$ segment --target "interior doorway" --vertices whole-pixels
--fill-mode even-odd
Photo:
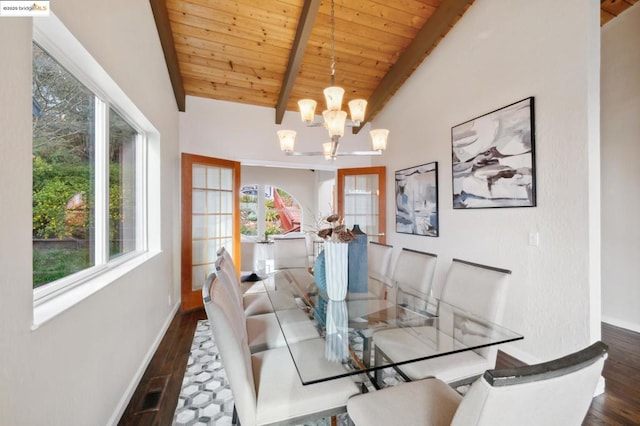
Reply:
[[[240,163],[232,161],[189,154],[182,154],[182,189],[181,193],[182,211],[181,272],[181,311],[187,311],[203,306],[201,291],[203,285],[209,274],[215,271],[215,264],[218,250],[223,247],[235,258],[239,259],[240,249],[239,215],[240,209],[239,198],[240,180]]]

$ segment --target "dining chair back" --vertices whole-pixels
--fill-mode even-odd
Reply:
[[[602,372],[608,349],[604,342],[597,342],[587,348],[559,359],[540,364],[512,369],[487,371],[470,389],[457,410],[453,420],[454,425],[477,424],[481,425],[510,424],[581,425],[588,410]]]
[[[367,247],[368,274],[372,277],[382,277],[387,278],[391,275],[390,271],[393,248],[393,246],[371,241]]]
[[[241,285],[235,272],[235,267],[229,260],[222,250],[216,261],[216,269],[218,278],[234,301],[237,308],[234,314],[240,317],[244,321],[246,337],[251,353],[273,348],[286,346],[286,341],[281,330],[281,324],[274,312],[273,305],[266,291],[260,292],[242,293]],[[305,312],[298,309],[293,299],[285,298],[279,304],[281,317],[286,320],[282,327],[286,327],[292,324],[296,324],[298,334],[288,336],[291,342],[317,337],[317,332],[309,320]],[[276,291],[272,293],[272,297],[280,300]]]
[[[211,273],[202,291],[205,309],[213,335],[223,361],[226,375],[234,398],[235,410],[243,425],[250,425],[255,423],[256,413],[257,399],[253,374],[251,355],[247,340],[246,331],[242,331],[243,327],[239,323],[234,301],[216,273]]]
[[[385,298],[387,287],[392,287],[392,282],[390,278],[391,273],[390,270],[393,248],[391,245],[370,241],[367,246],[367,260],[369,283],[369,291],[381,298]]]
[[[465,310],[494,323],[500,323],[503,317],[508,283],[511,274],[510,270],[493,267],[454,258],[445,279],[441,296],[441,300],[458,308]]]
[[[446,425],[466,426],[471,425],[483,426],[538,425],[581,425],[589,408],[607,356],[608,346],[599,341],[586,348],[561,358],[534,365],[502,370],[488,370],[474,383],[463,397],[441,380],[432,378],[406,383],[353,397],[348,402],[347,409],[350,417],[356,426],[370,426],[395,424]]]
[[[396,261],[392,276],[392,281],[396,283],[399,291],[411,294],[415,296],[422,296],[427,297],[430,295],[437,259],[437,255],[430,253],[404,248],[403,247]]]
[[[448,305],[477,316],[494,324],[501,324],[505,303],[507,286],[511,271],[488,266],[457,259],[453,259],[446,276],[440,300],[446,302],[438,307],[441,322],[449,318]],[[449,383],[466,382],[473,379],[488,369],[494,368],[498,349],[496,345],[467,351],[398,366],[399,373],[407,380],[417,380],[429,377],[436,377]],[[376,357],[384,357],[392,360],[401,357],[399,341],[405,338],[402,330],[381,330],[373,336]],[[456,334],[456,338],[462,346],[473,345],[474,334]],[[411,350],[427,353],[432,349],[418,345]]]
[[[308,250],[306,237],[283,237],[281,238],[274,238],[274,265],[275,269],[302,268],[308,268],[309,262]]]
[[[224,245],[219,250],[218,248],[217,255],[218,257],[222,257],[230,264],[235,268],[235,263],[231,255]]]
[[[447,274],[440,299],[448,304],[495,324],[502,324],[506,298],[511,271],[504,269],[458,259],[453,259]],[[433,376],[440,378],[448,382],[467,381],[488,369],[494,368],[497,356],[498,347],[494,345],[488,347],[460,353],[440,359],[428,360],[408,366],[402,371],[409,372],[409,376],[415,379]]]
[[[238,328],[234,299],[216,273],[212,273],[202,290],[204,304],[213,336],[220,353],[221,359],[234,399],[234,410],[243,426],[255,426],[279,424],[299,424],[313,418],[329,416],[346,411],[346,400],[359,392],[358,386],[349,378],[345,377],[325,382],[303,386],[287,347],[274,348],[251,354],[246,336]],[[319,368],[331,369],[331,374],[336,375],[344,371],[342,364],[323,360],[324,351],[316,350],[316,359],[309,360]],[[318,338],[310,342],[322,342]]]
[[[225,278],[229,281],[230,289],[240,305],[243,305],[243,291],[241,283],[236,272],[236,267],[231,257],[226,249],[223,247],[217,251],[218,256],[215,264],[217,272],[218,271],[225,274]]]
[[[261,281],[253,282],[252,281],[244,282],[238,279],[236,267],[231,257],[224,246],[217,251],[216,269],[221,272],[230,283],[231,289],[243,308],[247,316],[253,316],[274,311],[265,290],[264,285]]]

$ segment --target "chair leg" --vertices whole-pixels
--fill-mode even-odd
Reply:
[[[405,382],[410,382],[413,380],[405,374],[399,367],[395,366],[393,367],[397,374],[402,377]]]
[[[450,387],[457,391],[459,394],[464,395],[469,388],[477,379],[481,377],[481,375],[476,375],[448,383]]]
[[[386,356],[377,346],[374,350],[374,360],[375,366],[379,366],[383,364],[383,361]],[[379,370],[375,370],[374,377],[376,385],[380,388],[384,388],[384,384],[382,378],[382,369],[377,369]],[[398,366],[394,366],[392,367],[401,378],[406,382],[412,381]]]
[[[237,411],[235,405],[234,405],[232,417],[232,425],[241,426],[240,421],[238,417]]]
[[[374,365],[377,367],[382,364],[382,362],[383,356],[381,351],[376,347],[374,350]],[[377,388],[381,387],[382,377],[382,369],[378,369],[374,371],[374,382]]]

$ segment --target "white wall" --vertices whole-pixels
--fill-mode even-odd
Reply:
[[[336,173],[319,170],[316,170],[315,176],[316,176],[317,199],[315,213],[316,211],[316,217],[323,219],[336,211],[337,207],[335,198],[336,196]]]
[[[153,154],[159,158],[162,191],[159,211],[153,213],[159,220],[162,253],[120,279],[32,331],[33,301],[32,291],[31,200],[31,61],[32,21],[28,18],[1,18],[0,28],[0,197],[2,204],[0,211],[0,425],[101,425],[116,421],[139,377],[172,315],[178,295],[173,247],[179,211],[178,194],[178,115],[149,2],[77,0],[50,3],[54,12],[161,133],[160,149]]]
[[[640,171],[638,160],[640,156],[640,72],[640,4],[636,4],[602,28],[602,108],[601,113],[602,188],[602,315],[605,322],[640,332],[640,310],[637,305],[640,300],[640,226],[638,222]]]
[[[388,242],[397,248],[406,247],[437,253],[439,257],[435,280],[437,286],[441,283],[452,258],[460,258],[512,270],[504,325],[525,335],[524,341],[505,346],[506,351],[528,362],[552,358],[580,348],[599,338],[600,300],[598,153],[599,139],[599,14],[598,3],[581,1],[476,0],[446,38],[416,71],[376,119],[376,127],[389,127],[395,140],[379,163],[387,165],[387,188],[393,188],[393,171],[433,161],[439,162],[439,210],[440,238],[395,234],[395,204],[388,203]],[[450,127],[529,96],[535,96],[537,195],[537,208],[452,210],[451,148]],[[530,232],[539,232],[539,246],[529,246]]]
[[[275,109],[187,96],[186,111],[180,114],[180,150],[184,152],[239,161],[244,165],[263,165],[325,170],[334,170],[338,167],[358,167],[371,165],[371,157],[341,157],[332,162],[320,157],[295,157],[287,156],[280,151],[278,138],[276,132],[282,129],[290,129],[298,131],[295,151],[322,151],[322,145],[328,138],[326,130],[322,128],[306,128],[301,121],[298,113],[286,111],[282,125],[275,125]],[[356,135],[351,134],[347,128],[340,146],[340,151],[371,150],[371,144],[369,134],[370,124]],[[394,136],[389,135],[390,145]]]

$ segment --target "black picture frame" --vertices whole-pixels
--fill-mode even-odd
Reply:
[[[462,209],[520,207],[536,207],[534,97],[529,97],[452,127],[451,133],[452,153],[452,183],[453,209]]]
[[[396,219],[396,232],[401,233],[434,237],[439,237],[438,196],[438,162],[430,162],[422,165],[395,171]]]

